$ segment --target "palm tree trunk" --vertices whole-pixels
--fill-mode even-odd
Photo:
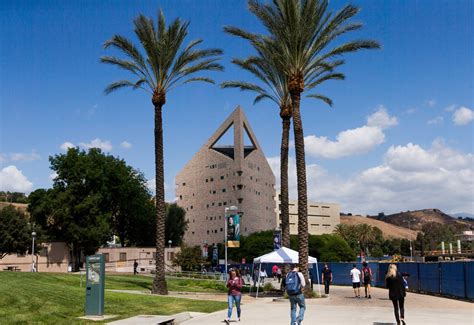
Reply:
[[[282,239],[282,246],[290,248],[290,235],[289,214],[289,210],[288,167],[289,136],[290,130],[290,118],[282,118],[282,132],[280,172],[280,201],[281,205],[280,210],[281,221]]]
[[[155,201],[157,213],[156,228],[156,271],[153,283],[152,293],[156,294],[168,295],[168,292],[165,277],[165,264],[164,260],[165,240],[165,202],[164,179],[164,165],[163,142],[162,105],[155,105],[155,126],[154,130],[155,146],[155,176],[156,194]]]
[[[310,284],[308,280],[308,234],[307,211],[307,194],[306,171],[304,143],[304,137],[300,112],[300,100],[301,92],[292,90],[291,95],[293,110],[293,121],[296,159],[297,177],[298,207],[298,246],[300,271],[304,276],[306,281],[305,294],[309,294],[311,290]]]

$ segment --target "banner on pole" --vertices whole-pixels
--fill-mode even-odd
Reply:
[[[273,238],[273,249],[276,250],[280,249],[282,245],[281,244],[282,235],[281,230],[275,230]]]
[[[233,214],[235,215],[231,215],[227,216],[227,246],[235,248],[236,247],[240,247],[240,215],[238,214]]]

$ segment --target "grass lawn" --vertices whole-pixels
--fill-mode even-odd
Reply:
[[[53,324],[88,323],[76,318],[83,315],[85,299],[85,283],[80,287],[80,277],[76,275],[39,273],[7,272],[0,272],[0,324],[7,324],[19,323],[28,324]],[[109,292],[105,292],[105,314],[120,315],[116,319],[129,317],[141,314],[172,314],[184,311],[209,312],[225,309],[227,303],[221,302],[185,299],[168,297]],[[147,290],[151,287],[152,278],[143,276],[120,276],[106,275],[106,289]],[[169,280],[169,290],[180,290],[187,287],[184,281],[191,281],[188,291],[208,291],[212,289],[197,290],[202,284],[196,284],[195,280]]]

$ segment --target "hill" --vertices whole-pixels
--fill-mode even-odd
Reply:
[[[28,204],[20,203],[1,202],[0,202],[0,209],[2,209],[7,206],[10,205],[12,205],[17,208],[24,212],[26,212],[27,208],[28,208]]]
[[[449,215],[444,213],[438,209],[422,209],[424,210],[407,211],[389,215],[380,214],[376,216],[368,216],[368,218],[385,222],[394,225],[406,228],[410,227],[411,229],[421,231],[423,225],[430,222],[434,222],[446,225],[452,225],[460,228],[461,229],[469,229],[474,225],[474,221],[454,219]]]
[[[389,223],[378,220],[371,218],[360,216],[341,216],[340,219],[342,224],[355,225],[364,223],[372,226],[377,227],[383,232],[383,236],[387,238],[403,238],[415,240],[417,235],[417,231],[410,230],[405,228],[393,225]]]

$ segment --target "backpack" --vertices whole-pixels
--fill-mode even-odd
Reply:
[[[289,272],[286,278],[286,290],[288,295],[296,295],[301,293],[301,289],[300,280],[298,274],[298,272],[292,271],[293,272]]]
[[[371,271],[369,267],[363,269],[364,273],[364,283],[368,283],[371,282]]]

